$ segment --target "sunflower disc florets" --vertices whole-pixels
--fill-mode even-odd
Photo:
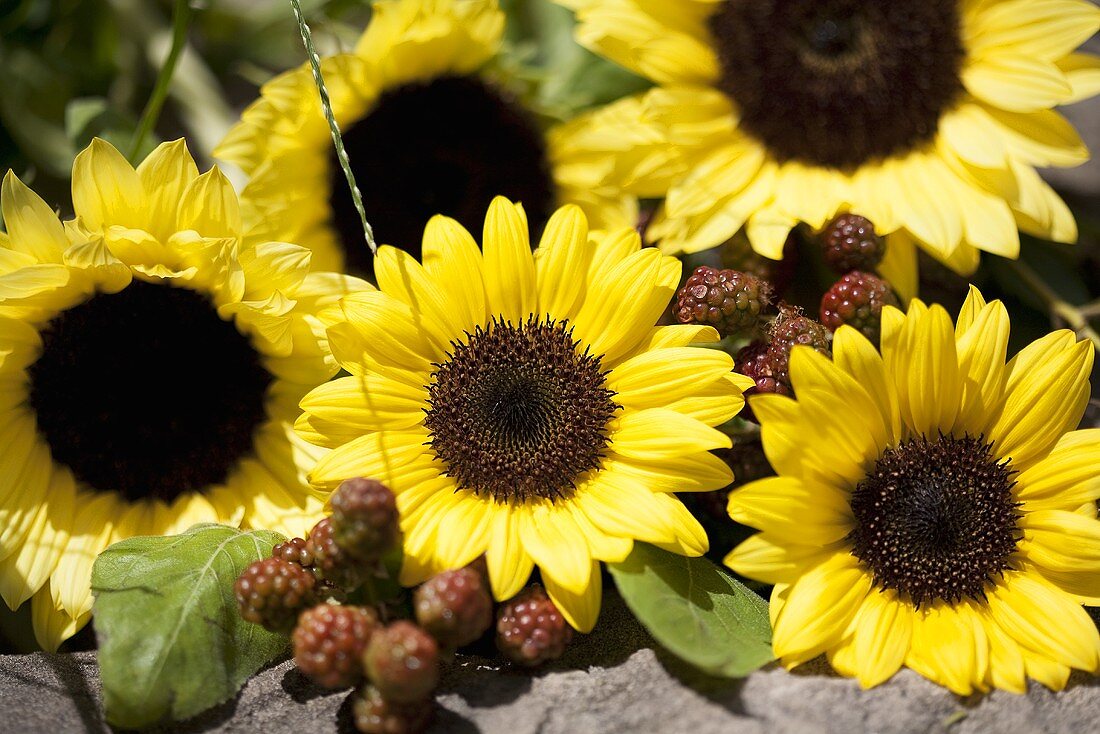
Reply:
[[[235,593],[241,617],[247,621],[261,625],[272,631],[289,632],[293,627],[300,611],[313,602],[315,582],[314,576],[300,565],[277,558],[267,558],[252,563],[238,578],[235,584]]]
[[[677,294],[676,317],[680,323],[706,324],[714,327],[724,336],[749,333],[755,329],[770,303],[772,289],[768,282],[744,272],[725,269],[719,270],[706,266],[698,266]]]

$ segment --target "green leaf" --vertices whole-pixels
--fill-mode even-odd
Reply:
[[[774,659],[771,643],[771,632],[767,602],[705,558],[689,558],[677,555],[643,543],[636,543],[632,554],[622,563],[608,565],[623,599],[638,619],[661,645],[685,661],[710,674],[727,677],[742,677]]]
[[[166,719],[187,719],[234,696],[250,675],[287,650],[288,639],[239,618],[232,585],[249,563],[269,555],[274,544],[284,539],[276,533],[262,530],[245,531],[214,524],[199,524],[180,535],[165,537],[133,537],[110,546],[97,558],[93,570],[94,616],[99,648],[98,657],[108,723],[121,728],[142,728]]]

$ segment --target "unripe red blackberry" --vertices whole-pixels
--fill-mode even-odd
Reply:
[[[329,688],[345,688],[358,684],[363,676],[362,656],[372,634],[378,626],[378,617],[374,611],[365,607],[330,604],[319,604],[307,610],[300,615],[292,637],[295,662],[299,670],[319,685]]]
[[[305,567],[311,567],[313,563],[313,558],[312,554],[308,549],[308,545],[306,540],[301,538],[293,538],[281,543],[275,545],[272,552],[271,557],[276,558]]]
[[[790,353],[794,346],[803,345],[808,346],[825,355],[830,355],[831,334],[823,325],[807,317],[798,308],[785,305],[780,306],[780,314],[773,323],[770,331],[769,360],[769,368],[777,382],[790,386],[789,367]]]
[[[847,213],[836,217],[824,228],[821,238],[824,248],[824,257],[829,266],[841,274],[854,270],[872,270],[882,261],[885,251],[885,242],[875,232],[872,222],[864,217]]]
[[[247,621],[264,626],[269,630],[279,632],[291,632],[301,610],[313,603],[315,579],[311,573],[299,565],[276,558],[267,558],[255,562],[248,566],[235,582],[235,593],[241,617]]]
[[[531,586],[504,604],[498,611],[496,643],[502,653],[512,661],[525,666],[535,666],[560,657],[572,639],[573,631],[552,601],[540,586]]]
[[[676,317],[680,323],[706,324],[714,327],[724,336],[750,332],[758,325],[761,315],[770,305],[771,287],[767,282],[752,275],[734,270],[719,270],[706,266],[698,266],[677,294]]]
[[[820,313],[822,323],[832,331],[845,324],[857,329],[874,344],[879,344],[882,307],[886,305],[899,306],[899,301],[888,283],[875,275],[865,272],[855,271],[842,276],[824,295],[821,302]]]
[[[360,583],[360,574],[358,568],[358,562],[339,546],[334,537],[333,519],[329,517],[318,522],[311,530],[307,542],[307,552],[313,557],[313,569],[318,578],[339,587],[350,590]]]
[[[472,567],[468,567],[447,571],[433,577],[419,587],[413,597],[416,620],[422,627],[436,638],[442,648],[452,650],[475,641],[489,628],[493,621],[493,606],[490,594],[479,572]]]
[[[397,544],[399,535],[398,514],[394,493],[381,482],[372,479],[354,478],[342,482],[330,500],[332,509],[333,535],[337,543],[349,554],[360,559],[370,561],[378,559]]]
[[[439,650],[435,639],[421,628],[406,620],[400,620],[376,631],[370,641],[363,659],[367,675],[370,680],[387,700],[402,703],[411,703],[425,699],[435,687],[439,676]]]
[[[735,357],[735,371],[753,379],[756,385],[745,393],[746,395],[767,392],[785,395],[791,394],[789,385],[778,381],[775,374],[779,367],[777,363],[777,352],[771,352],[769,343],[758,341],[753,342],[739,350]]]
[[[430,722],[434,708],[432,700],[423,700],[412,703],[399,703],[385,698],[377,688],[369,684],[365,684],[354,693],[352,707],[356,729],[363,734],[417,734],[426,730]]]

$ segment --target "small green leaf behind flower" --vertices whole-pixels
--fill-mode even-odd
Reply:
[[[245,531],[214,524],[199,524],[180,535],[164,537],[133,537],[110,546],[95,560],[92,584],[99,662],[107,721],[120,728],[141,728],[167,719],[184,720],[231,698],[251,675],[287,650],[288,638],[244,621],[238,614],[233,585],[237,577],[250,563],[270,555],[273,545],[284,540],[278,533],[262,530]]]
[[[731,577],[706,558],[688,558],[642,543],[636,543],[632,554],[620,564],[608,564],[620,594],[636,617],[661,645],[680,658],[709,674],[730,678],[743,677],[774,659],[771,643],[771,630],[767,603],[751,590]]]

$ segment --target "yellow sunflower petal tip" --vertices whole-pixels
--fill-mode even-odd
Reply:
[[[1071,668],[1096,672],[1100,637],[1081,605],[1097,599],[1100,560],[1075,548],[1100,545],[1100,523],[1094,509],[1082,516],[1079,507],[1100,497],[1093,470],[1100,458],[1100,433],[1076,430],[1089,392],[1085,353],[1092,354],[1092,345],[1055,334],[1038,341],[1006,364],[1007,329],[999,338],[983,338],[972,329],[1000,320],[1004,307],[973,289],[956,326],[939,305],[896,312],[898,340],[883,337],[881,354],[851,348],[831,367],[854,379],[837,382],[804,350],[792,358],[791,370],[797,393],[788,410],[767,410],[768,401],[753,402],[769,457],[779,457],[779,477],[748,485],[730,494],[729,515],[763,531],[728,555],[726,564],[753,578],[777,585],[772,601],[776,653],[790,666],[827,652],[836,669],[868,686],[883,682],[904,665],[962,695],[991,686],[1021,692],[1027,676],[1058,689]],[[897,437],[870,427],[900,425]]]

